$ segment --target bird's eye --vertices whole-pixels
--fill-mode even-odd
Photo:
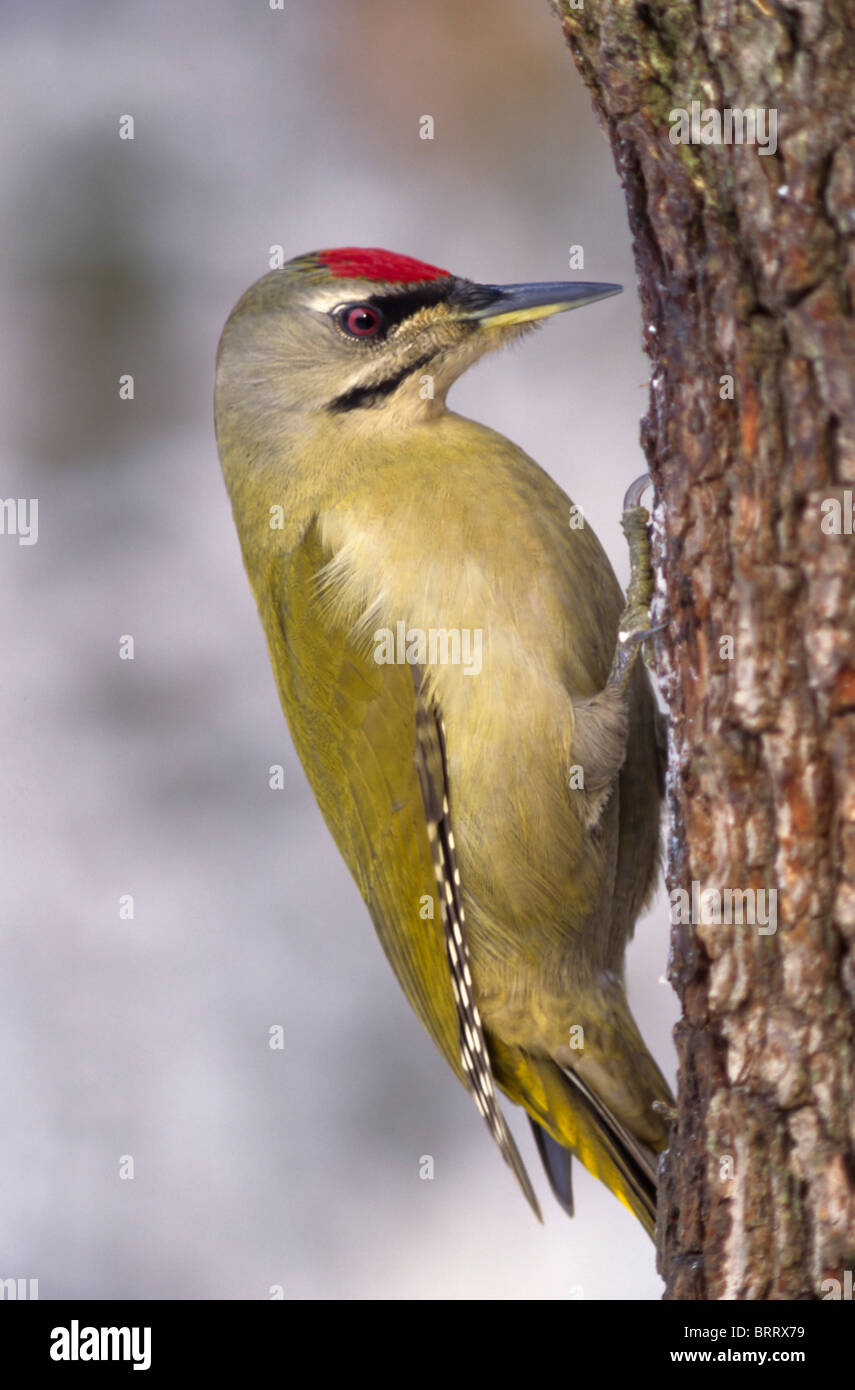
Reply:
[[[337,314],[339,323],[345,332],[351,336],[362,338],[370,337],[378,332],[382,322],[382,317],[379,311],[371,305],[365,304],[344,306]]]

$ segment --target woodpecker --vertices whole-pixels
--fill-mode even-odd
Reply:
[[[657,876],[663,740],[647,672],[617,636],[628,611],[606,554],[588,524],[573,526],[570,498],[509,439],[446,408],[446,394],[457,377],[485,353],[510,342],[549,316],[617,294],[619,285],[585,283],[481,285],[410,257],[372,248],[347,247],[299,256],[249,287],[226,322],[218,350],[214,409],[218,448],[249,579],[257,602],[284,713],[317,803],[367,905],[382,947],[413,1009],[474,1101],[538,1217],[537,1197],[499,1105],[499,1091],[527,1112],[550,1187],[572,1216],[571,1157],[575,1155],[654,1233],[657,1155],[666,1146],[670,1091],[637,1028],[625,997],[623,952]],[[462,634],[478,634],[478,662],[457,660]]]

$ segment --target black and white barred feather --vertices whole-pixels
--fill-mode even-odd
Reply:
[[[542,1219],[538,1203],[524,1164],[499,1106],[482,1022],[474,995],[461,892],[461,883],[451,822],[444,724],[438,711],[422,692],[419,675],[413,670],[416,699],[416,735],[415,762],[425,810],[427,827],[437,884],[442,924],[450,973],[450,981],[458,1016],[461,1062],[465,1077],[476,1104],[505,1160],[516,1176],[527,1199],[538,1218]]]

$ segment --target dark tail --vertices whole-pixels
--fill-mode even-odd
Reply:
[[[564,1210],[571,1218],[574,1214],[574,1208],[572,1188],[572,1152],[556,1141],[539,1123],[529,1116],[529,1120],[540,1157],[554,1196]]]

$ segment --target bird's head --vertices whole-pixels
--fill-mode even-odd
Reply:
[[[404,427],[445,409],[445,395],[453,382],[475,359],[515,338],[546,316],[596,301],[620,292],[619,285],[583,283],[480,285],[418,260],[379,249],[353,247],[322,251],[298,257],[257,281],[239,300],[224,329],[218,353],[217,386],[218,412],[236,409],[262,427],[269,413],[290,412],[295,430],[300,428],[300,417],[317,415],[390,428]]]

